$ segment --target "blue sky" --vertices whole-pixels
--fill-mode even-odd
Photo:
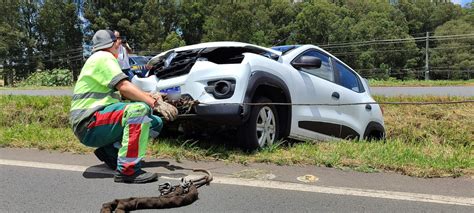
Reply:
[[[459,5],[464,6],[468,3],[472,2],[472,0],[452,0],[452,2],[456,4],[461,4]]]

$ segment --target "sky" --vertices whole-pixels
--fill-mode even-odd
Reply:
[[[456,4],[461,4],[459,5],[464,6],[468,3],[472,2],[472,0],[452,0],[452,2]]]

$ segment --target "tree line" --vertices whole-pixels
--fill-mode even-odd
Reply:
[[[39,69],[69,68],[76,77],[83,62],[83,57],[89,54],[86,47],[90,47],[92,34],[99,29],[114,29],[127,36],[129,42],[137,54],[152,55],[171,48],[210,41],[241,41],[269,47],[277,45],[294,44],[315,44],[325,49],[347,63],[365,77],[374,78],[396,77],[402,79],[423,78],[426,71],[430,71],[430,79],[466,79],[474,77],[474,14],[473,3],[464,7],[444,1],[422,0],[411,1],[405,0],[394,1],[326,0],[299,1],[279,0],[252,1],[170,0],[100,0],[45,0],[43,1],[8,1],[0,6],[5,15],[0,16],[0,58],[3,63],[3,75],[6,80],[11,81],[24,78]]]

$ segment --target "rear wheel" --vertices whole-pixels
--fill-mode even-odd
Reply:
[[[279,125],[278,112],[274,105],[269,104],[267,105],[262,105],[252,106],[249,119],[246,123],[239,128],[239,139],[240,143],[244,149],[249,150],[253,150],[265,147],[270,146],[278,140],[279,132]],[[258,103],[271,103],[272,101],[265,97],[258,97],[255,102]]]

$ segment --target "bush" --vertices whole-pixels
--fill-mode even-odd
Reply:
[[[29,76],[26,80],[23,81],[18,85],[23,86],[69,86],[73,85],[72,71],[65,69],[54,69],[52,70],[40,71],[36,72]]]

